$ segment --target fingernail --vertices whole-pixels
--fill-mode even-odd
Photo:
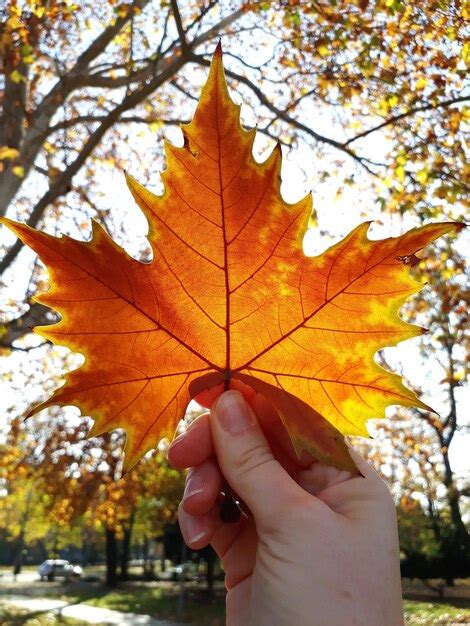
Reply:
[[[188,517],[186,521],[186,529],[187,539],[189,544],[193,544],[201,540],[206,534],[206,530],[204,526],[204,521],[196,517]]]
[[[192,496],[200,493],[204,491],[205,482],[203,478],[200,474],[196,473],[191,473],[186,482],[183,498],[185,500]]]
[[[215,407],[215,413],[223,429],[231,434],[238,434],[245,431],[254,425],[253,415],[251,409],[244,399],[240,392],[233,390],[224,393],[220,396]]]
[[[170,445],[169,448],[171,448],[177,445],[186,437],[187,433],[187,431],[185,431],[182,433],[173,440]]]

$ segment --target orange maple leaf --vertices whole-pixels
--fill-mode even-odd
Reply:
[[[342,435],[368,435],[365,425],[369,418],[382,416],[387,405],[424,406],[399,378],[373,362],[377,349],[423,333],[398,317],[398,310],[408,296],[421,288],[403,262],[436,238],[461,226],[453,223],[429,224],[398,237],[373,242],[367,238],[368,223],[359,225],[346,238],[316,258],[305,257],[300,246],[311,212],[310,195],[294,205],[284,202],[280,193],[281,152],[278,145],[267,160],[258,164],[251,153],[256,130],[242,130],[238,108],[228,94],[219,47],[192,122],[183,126],[184,148],[165,143],[168,168],[162,175],[166,192],[161,196],[155,195],[128,176],[129,189],[149,221],[153,261],[147,264],[131,259],[95,221],[91,242],[81,242],[65,236],[57,238],[5,219],[5,223],[38,254],[49,270],[51,288],[35,299],[61,313],[60,323],[34,329],[43,337],[85,355],[85,364],[67,375],[66,384],[30,413],[52,405],[75,405],[95,420],[90,436],[120,427],[127,432],[125,470],[129,468],[163,437],[172,437],[190,399],[205,389],[237,378],[268,397],[278,412],[299,455],[305,449],[324,462],[348,469],[355,469]]]

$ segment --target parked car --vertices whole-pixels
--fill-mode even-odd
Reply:
[[[82,568],[78,565],[72,565],[69,561],[62,559],[48,559],[39,566],[39,575],[41,580],[47,580],[52,581],[56,577],[60,577],[68,580],[72,578],[78,578],[82,576],[83,572]]]

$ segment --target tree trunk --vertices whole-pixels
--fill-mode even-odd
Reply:
[[[16,581],[16,577],[21,571],[23,560],[23,556],[25,540],[25,536],[26,526],[29,519],[29,515],[32,496],[32,488],[30,487],[26,497],[26,507],[21,517],[21,521],[20,532],[18,537],[18,541],[17,550],[15,557],[14,562],[13,574]]]
[[[449,431],[445,437],[440,436],[441,452],[444,464],[444,482],[447,492],[447,501],[451,512],[451,516],[457,539],[466,550],[470,550],[470,538],[467,530],[462,518],[459,501],[460,495],[456,485],[453,471],[450,463],[449,454],[449,448],[454,437],[457,427],[457,404],[455,396],[455,367],[452,352],[452,346],[446,346],[448,355],[448,364],[450,379],[448,386],[448,393],[450,406],[450,410],[447,420],[447,426]]]
[[[142,565],[143,571],[143,575],[145,580],[148,580],[148,540],[147,536],[145,536],[142,543],[142,553],[143,567]]]
[[[120,560],[120,580],[123,581],[128,580],[128,567],[129,557],[131,542],[132,532],[134,520],[134,511],[132,511],[129,520],[129,525],[125,529],[121,547]]]
[[[13,566],[13,574],[15,578],[21,571],[22,566],[23,562],[24,538],[24,532],[23,529],[18,537],[18,541]]]
[[[106,586],[112,587],[116,586],[118,579],[117,575],[118,555],[118,550],[116,536],[114,529],[106,529]]]
[[[468,549],[470,549],[470,539],[465,525],[462,519],[459,502],[459,493],[455,483],[453,472],[451,468],[448,453],[443,454],[445,470],[444,479],[444,483],[447,489],[447,499],[451,514],[451,518],[459,541]]]
[[[183,612],[185,602],[186,590],[186,563],[188,556],[188,550],[187,545],[183,541],[181,551],[181,567],[180,582],[178,598],[177,609],[177,615],[179,619]]]
[[[90,535],[84,528],[82,539],[82,565],[87,566],[90,561],[90,556],[92,549],[92,543]]]
[[[214,568],[215,560],[216,556],[214,551],[209,547],[206,557],[207,570],[206,571],[206,577],[207,589],[210,596],[213,592],[214,574]]]

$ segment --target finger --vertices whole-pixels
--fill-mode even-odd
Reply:
[[[244,500],[253,514],[257,523],[268,528],[274,523],[276,516],[289,509],[290,502],[298,499],[303,492],[275,458],[253,411],[239,391],[227,391],[220,396],[212,410],[210,423],[218,462],[222,472],[233,490]]]
[[[220,559],[223,559],[229,549],[247,524],[255,525],[251,517],[249,521],[242,517],[236,523],[223,523],[221,522],[216,526],[210,543]]]
[[[198,466],[215,454],[212,440],[212,436],[209,421],[209,414],[205,413],[196,418],[184,432],[172,442],[168,450],[168,458],[170,463],[176,468],[185,468]]]
[[[193,516],[188,514],[180,503],[178,514],[178,519],[182,535],[185,542],[191,549],[201,549],[210,543],[222,562],[227,572],[230,568],[232,574],[226,583],[233,587],[235,581],[239,581],[244,577],[241,573],[247,570],[252,571],[255,566],[257,538],[255,525],[252,518],[248,520],[243,518],[236,523],[224,524],[220,519],[220,509],[217,504],[208,512],[201,516]]]
[[[218,544],[220,550],[220,546],[223,542],[225,548],[221,557],[223,568],[226,573],[225,581],[225,585],[228,591],[238,584],[253,572],[256,564],[258,536],[257,535],[255,524],[245,522],[240,525],[235,536],[234,533],[228,533],[226,528],[222,527],[215,532],[212,545]]]
[[[216,503],[224,484],[224,480],[217,463],[214,459],[209,459],[197,467],[191,470],[187,478],[182,502],[185,512],[194,516],[202,515],[208,512]]]
[[[181,502],[178,511],[178,518],[180,529],[186,544],[193,549],[201,549],[210,543],[216,530],[221,525],[220,516],[220,509],[217,504],[208,512],[200,516],[193,516],[187,513],[183,507]]]

